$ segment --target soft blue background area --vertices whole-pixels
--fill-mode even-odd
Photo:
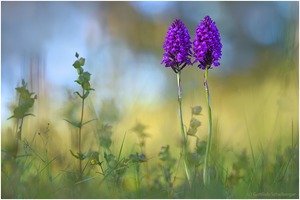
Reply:
[[[223,46],[223,54],[220,67],[214,72],[214,76],[227,76],[233,73],[247,73],[260,57],[262,49],[267,48],[272,58],[272,54],[285,49],[287,54],[292,45],[298,41],[298,26],[298,2],[190,2],[175,2],[76,2],[1,2],[1,120],[2,124],[6,122],[6,118],[10,116],[8,105],[15,100],[15,87],[20,83],[22,78],[28,81],[30,58],[38,58],[44,67],[44,76],[51,103],[63,102],[66,96],[66,88],[74,88],[77,75],[72,65],[75,60],[75,51],[87,59],[87,70],[91,72],[94,87],[101,89],[101,94],[94,94],[99,99],[116,98],[120,107],[141,98],[145,103],[157,103],[162,100],[168,86],[168,75],[160,63],[162,58],[162,46],[168,26],[177,18],[181,18],[188,28],[193,39],[197,24],[208,14],[216,23],[219,29]],[[111,34],[110,30],[124,22],[120,21],[116,22],[108,18],[115,15],[117,19],[125,19],[133,14],[140,17],[143,22],[163,26],[160,33],[152,36],[160,40],[162,44],[155,44],[152,49],[143,46],[137,51],[132,48],[131,44],[134,36],[129,40],[117,34]],[[138,35],[142,37],[147,34],[137,27]],[[146,35],[144,40],[154,40]],[[292,38],[291,42],[286,38]],[[126,5],[126,9],[122,6]]]

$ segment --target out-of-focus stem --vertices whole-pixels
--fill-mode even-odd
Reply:
[[[16,139],[17,140],[16,143],[17,141],[16,146],[15,155],[14,155],[16,159],[19,149],[19,143],[21,140],[21,136],[23,123],[24,117],[20,118],[22,119],[18,119],[17,120],[17,124]],[[20,124],[18,127],[19,120],[20,120]]]
[[[80,155],[82,156],[81,145],[81,132],[83,120],[84,110],[84,99],[83,97],[82,99],[82,104],[81,108],[82,106],[81,115],[80,124],[78,136],[78,150]],[[82,160],[80,157],[79,162],[79,178],[81,181],[82,175]],[[82,90],[82,97],[84,96],[84,94],[85,90],[83,88]]]

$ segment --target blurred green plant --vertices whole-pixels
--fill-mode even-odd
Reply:
[[[139,141],[138,144],[140,148],[142,154],[145,154],[146,142],[147,138],[151,137],[150,136],[149,134],[145,132],[145,131],[147,127],[143,124],[139,122],[137,122],[135,126],[132,129],[133,132],[136,133]]]
[[[197,172],[197,170],[200,164],[200,157],[203,157],[202,152],[198,152],[198,144],[202,144],[203,143],[199,142],[200,140],[196,134],[198,130],[198,129],[201,125],[201,122],[195,117],[201,115],[202,107],[200,106],[195,106],[191,108],[191,117],[188,130],[186,133],[187,135],[187,141],[186,148],[184,156],[185,162],[185,169],[186,171],[188,166],[188,172],[191,176],[189,181],[188,179],[189,185],[190,188],[192,185],[193,179],[194,179]],[[188,140],[188,136],[197,138],[196,139],[196,150],[193,152],[190,151],[189,146]],[[175,182],[176,178],[176,174],[178,170],[179,166],[180,163],[178,162],[173,182]],[[180,160],[182,156],[181,154],[180,158]]]
[[[16,148],[14,157],[16,158],[18,153],[19,143],[21,141],[22,137],[22,130],[24,119],[25,117],[30,116],[35,116],[31,113],[29,113],[30,108],[33,107],[34,103],[34,102],[37,98],[37,95],[34,95],[34,93],[29,91],[26,87],[27,87],[27,85],[24,80],[23,78],[22,81],[22,86],[20,87],[15,88],[17,92],[19,95],[18,106],[14,109],[13,114],[12,116],[8,118],[8,120],[14,118],[16,118],[17,122],[16,131],[16,137],[17,141],[16,144]]]
[[[95,90],[90,86],[90,79],[91,75],[88,71],[84,71],[84,69],[82,68],[85,64],[85,58],[81,57],[79,59],[79,55],[76,51],[75,57],[78,59],[74,62],[73,66],[77,71],[78,75],[78,79],[74,81],[80,85],[82,90],[80,94],[78,91],[74,93],[78,95],[81,100],[81,110],[80,121],[78,122],[72,121],[65,119],[65,120],[73,126],[77,128],[78,128],[78,150],[77,154],[76,154],[72,152],[74,151],[70,150],[71,155],[75,157],[75,158],[79,160],[79,173],[78,171],[80,181],[82,178],[83,171],[82,166],[82,160],[86,159],[88,156],[82,152],[82,146],[81,142],[82,136],[82,127],[92,121],[96,120],[97,119],[88,120],[90,121],[83,122],[84,112],[85,99],[89,96],[91,90]]]
[[[111,125],[106,123],[104,124],[100,122],[99,122],[97,126],[99,127],[98,132],[98,140],[99,146],[109,151],[112,144],[112,137],[113,133],[112,131],[112,127]]]
[[[104,172],[106,178],[110,178],[110,181],[112,181],[114,187],[115,186],[120,185],[125,174],[126,170],[129,166],[128,167],[129,161],[131,159],[125,158],[127,157],[121,158],[120,156],[116,157],[113,153],[109,153],[109,154],[105,152],[104,155],[105,160],[107,164],[107,167]],[[122,151],[121,149],[124,147],[121,147],[120,151],[120,152]]]
[[[129,157],[129,162],[135,165],[135,182],[136,192],[137,198],[141,198],[141,180],[142,182],[141,173],[140,164],[145,162],[147,161],[146,158],[145,154],[141,153],[141,154],[136,152],[135,154],[131,154]]]
[[[170,146],[168,145],[166,146],[162,146],[159,154],[159,158],[161,162],[160,164],[160,168],[162,171],[164,184],[169,198],[173,198],[174,192],[174,184],[173,184],[176,178],[176,176],[173,177],[174,179],[173,181],[172,178],[176,162],[176,159],[172,157],[170,150]]]
[[[197,115],[201,115],[202,107],[200,106],[196,106],[191,108],[191,118],[189,127],[187,133],[187,135],[197,137],[196,135],[198,127],[202,126],[201,125],[201,122],[196,118],[193,116]]]

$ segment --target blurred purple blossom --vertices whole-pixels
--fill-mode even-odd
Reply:
[[[170,67],[177,73],[181,70],[187,65],[192,65],[191,59],[190,56],[192,56],[191,48],[192,48],[190,37],[188,30],[180,19],[176,19],[171,25],[167,33],[165,41],[163,47],[165,51],[161,64],[165,63],[165,67]]]
[[[211,68],[212,63],[215,67],[216,67],[220,65],[219,60],[221,58],[222,54],[222,44],[220,39],[220,35],[215,23],[209,16],[206,16],[200,23],[197,28],[196,31],[195,37],[193,43],[193,47],[195,60],[194,63],[198,62],[198,60],[200,64],[197,66],[202,69]]]

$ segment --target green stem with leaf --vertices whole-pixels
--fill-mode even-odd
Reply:
[[[80,155],[82,155],[81,146],[81,132],[83,123],[84,109],[84,104],[85,98],[82,98],[81,110],[81,114],[80,123],[78,135],[78,151]],[[79,166],[80,180],[82,176],[82,159],[79,159]],[[82,90],[82,96],[84,96],[85,91],[83,87]]]
[[[82,93],[76,92],[74,93],[76,94],[80,97],[81,101],[81,111],[80,122],[72,121],[65,119],[65,121],[78,128],[78,150],[77,155],[75,154],[70,150],[70,152],[75,158],[79,160],[79,178],[81,181],[84,169],[82,169],[82,162],[86,157],[87,156],[82,153],[82,147],[81,149],[82,143],[81,144],[82,132],[82,127],[88,123],[95,120],[95,119],[90,120],[86,122],[83,122],[84,110],[84,106],[85,100],[89,95],[90,91],[95,89],[90,87],[90,78],[91,74],[82,68],[85,64],[85,58],[81,57],[79,59],[79,55],[77,52],[74,56],[78,59],[74,62],[73,66],[77,71],[78,75],[78,79],[74,81],[76,82],[80,85],[82,89]]]
[[[187,139],[186,134],[184,128],[183,118],[182,111],[182,95],[181,78],[181,71],[178,71],[177,76],[178,95],[179,111],[180,122],[182,138],[183,140],[183,145],[181,154],[183,155],[184,161],[184,165],[187,178],[190,185],[191,187],[191,181],[190,170],[188,165],[187,156]]]
[[[34,95],[34,93],[29,91],[26,87],[27,87],[27,85],[23,79],[22,82],[22,86],[20,87],[15,88],[17,92],[18,94],[19,92],[19,97],[18,106],[14,109],[13,113],[15,113],[10,117],[8,119],[16,118],[17,119],[16,134],[16,148],[14,153],[14,157],[16,158],[18,153],[19,147],[19,143],[21,140],[21,136],[24,119],[27,116],[34,116],[33,114],[29,113],[28,113],[30,108],[33,107],[34,103],[34,102],[37,98],[37,95]]]
[[[207,142],[205,158],[203,175],[204,185],[208,185],[210,181],[210,178],[208,170],[209,166],[210,149],[211,145],[212,135],[212,118],[210,102],[210,97],[208,83],[208,72],[209,68],[207,66],[206,69],[204,77],[204,85],[206,93],[207,102],[208,108],[208,117],[209,121],[208,132],[208,142]]]
[[[16,146],[15,155],[14,155],[16,159],[18,153],[19,145],[20,140],[21,142],[21,138],[23,123],[24,117],[23,117],[20,119],[17,119],[17,124],[16,139],[16,143],[17,141]],[[18,127],[19,120],[20,120],[20,124]]]

